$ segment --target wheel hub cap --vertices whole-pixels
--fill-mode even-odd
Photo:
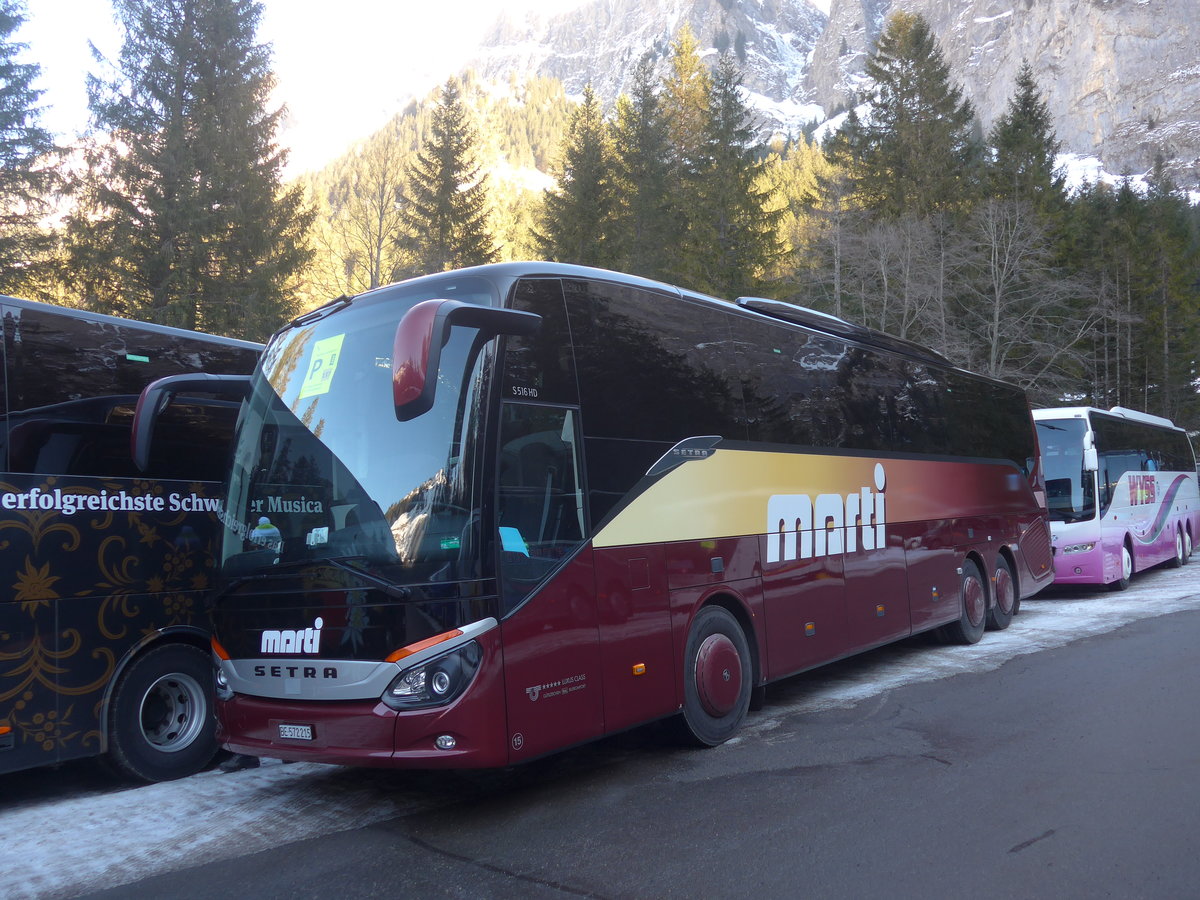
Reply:
[[[715,717],[724,716],[734,709],[741,691],[742,677],[741,659],[733,642],[724,634],[714,634],[704,639],[697,653],[695,679],[700,703],[708,714]]]

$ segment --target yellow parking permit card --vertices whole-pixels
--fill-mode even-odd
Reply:
[[[332,382],[340,356],[340,352],[345,334],[340,334],[315,342],[307,374],[299,392],[298,400],[311,396],[327,393]]]

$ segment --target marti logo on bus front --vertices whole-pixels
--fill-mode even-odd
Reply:
[[[847,494],[821,494],[814,499],[805,494],[772,495],[768,500],[767,545],[767,563],[773,563],[815,558],[841,553],[885,548],[886,542],[885,495],[886,477],[883,465],[877,462],[874,471],[875,492],[865,485],[858,492]]]
[[[313,655],[318,653],[323,621],[322,617],[316,617],[313,627],[297,630],[263,630],[261,637],[261,652],[265,654],[308,654]]]

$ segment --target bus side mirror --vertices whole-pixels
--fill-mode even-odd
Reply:
[[[1098,471],[1099,467],[1098,462],[1098,451],[1093,447],[1087,447],[1083,450],[1082,465],[1083,471],[1092,472]]]
[[[148,384],[143,390],[136,405],[131,434],[131,456],[136,468],[143,473],[148,468],[152,443],[151,439],[157,418],[169,405],[176,395],[183,393],[201,393],[233,400],[243,400],[248,396],[251,379],[250,375],[217,375],[205,373],[195,373],[164,377]]]
[[[501,335],[527,336],[536,332],[541,323],[541,317],[533,313],[464,303],[460,301],[434,299],[418,303],[405,314],[397,327],[393,346],[392,373],[394,406],[397,420],[408,421],[423,414],[433,407],[441,349],[449,340],[451,328],[456,325],[476,328],[485,340]]]

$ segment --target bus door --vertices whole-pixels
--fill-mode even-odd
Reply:
[[[603,695],[592,550],[585,546],[585,509],[577,409],[512,401],[501,406],[496,515],[510,761],[516,762],[595,737],[603,732]]]

